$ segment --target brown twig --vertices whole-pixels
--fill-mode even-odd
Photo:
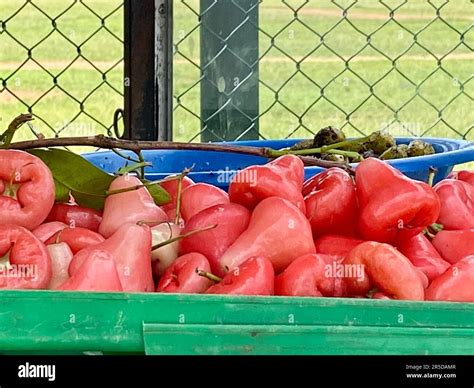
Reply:
[[[32,114],[21,114],[11,121],[6,131],[0,134],[0,148],[8,148],[12,140],[15,133],[23,124],[28,122],[34,119]]]
[[[192,143],[161,141],[145,141],[125,140],[113,138],[101,135],[86,137],[74,137],[54,138],[40,139],[28,141],[15,142],[10,144],[9,148],[13,149],[24,150],[39,148],[71,146],[88,146],[106,149],[117,149],[128,150],[137,153],[143,150],[154,150],[158,149],[175,150],[187,150],[204,151],[227,152],[257,156],[273,159],[281,155],[281,152],[267,147],[239,146],[227,144],[203,143]],[[346,163],[322,160],[317,158],[298,155],[305,165],[312,166],[317,166],[325,168],[338,167],[347,171],[353,173],[352,167]]]
[[[8,130],[12,130],[12,131],[17,129],[22,125],[27,122],[34,120],[34,118],[32,114],[21,114],[15,118],[9,125]]]
[[[266,157],[270,157],[271,149],[264,147],[234,146],[230,145],[209,143],[190,143],[163,141],[144,141],[126,140],[118,139],[101,135],[86,137],[75,137],[49,138],[40,140],[24,141],[12,143],[9,148],[23,150],[38,148],[69,146],[89,146],[108,149],[115,148],[137,152],[141,150],[163,149],[176,150],[222,151],[223,152],[231,152]]]

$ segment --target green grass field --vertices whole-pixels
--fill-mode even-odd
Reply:
[[[350,63],[350,70],[339,75],[345,64],[326,48],[322,47],[314,51],[320,40],[311,30],[324,34],[341,19],[341,10],[329,1],[311,1],[298,11],[298,20],[294,20],[293,11],[279,0],[263,0],[260,6],[260,47],[262,58],[260,67],[260,100],[260,131],[265,138],[304,137],[324,126],[333,125],[346,128],[350,135],[382,128],[394,119],[394,113],[375,98],[370,96],[370,89],[358,77],[372,84],[393,67],[390,61],[371,48],[364,49]],[[12,118],[28,108],[14,96],[33,106],[33,113],[38,116],[35,124],[40,131],[48,135],[60,131],[62,136],[104,133],[111,123],[114,110],[123,106],[123,62],[123,45],[104,28],[80,47],[82,54],[107,76],[103,83],[102,74],[83,59],[77,59],[76,48],[52,28],[51,21],[31,4],[27,4],[14,18],[7,20],[26,1],[11,0],[0,5],[0,20],[6,20],[6,31],[0,30],[0,79],[6,80],[8,91],[0,87],[0,127],[5,127]],[[412,0],[396,12],[396,19],[403,27],[392,21],[372,35],[372,45],[391,58],[404,54],[397,62],[397,68],[372,88],[375,95],[397,112],[399,123],[388,127],[394,135],[407,135],[407,129],[415,135],[474,139],[473,79],[474,53],[466,46],[474,47],[474,5],[468,0],[452,1],[442,8],[441,17],[454,28],[464,33],[464,45],[460,41],[460,35],[440,20],[431,23],[436,11],[426,2]],[[198,63],[200,38],[197,17],[190,9],[199,10],[199,0],[175,1],[174,38],[180,52],[175,56],[174,79],[174,95],[180,95],[182,106],[176,106],[174,117],[174,139],[188,141],[200,131],[200,85],[193,86],[200,77],[200,71],[180,53]],[[101,26],[100,19],[89,11],[84,4],[103,17],[118,9],[105,19],[105,26],[118,37],[123,37],[123,13],[120,0],[94,0],[78,2],[60,16],[69,3],[58,0],[32,0],[36,5],[56,20],[57,28],[74,43],[80,44]],[[363,33],[371,33],[387,22],[388,9],[376,1],[360,0],[348,13],[350,22]],[[325,43],[343,57],[351,57],[366,44],[366,37],[345,21],[325,36]],[[10,34],[32,50],[32,57],[57,78],[58,86],[54,86],[52,77],[30,60],[17,70],[27,59],[27,50],[13,40]],[[356,109],[347,122],[346,114],[323,99],[313,106],[321,91],[310,80],[325,87],[325,95],[347,113]],[[279,103],[274,104],[274,93],[264,85],[278,90],[293,74],[292,79],[279,92]],[[420,31],[429,24],[427,28],[417,35],[417,44],[410,48],[413,42],[412,32]],[[299,73],[291,57],[299,61],[305,57]],[[86,97],[84,114],[79,112],[79,102]],[[303,1],[295,0],[286,2],[297,8]],[[440,68],[430,52],[443,59]],[[272,49],[268,35],[276,37]],[[26,131],[19,136],[27,138],[32,136]],[[101,85],[94,93],[90,93],[97,85]],[[341,5],[352,3],[340,0]],[[38,42],[51,33],[42,43]]]

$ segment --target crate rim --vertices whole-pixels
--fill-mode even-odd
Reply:
[[[206,302],[219,303],[246,303],[277,304],[306,304],[325,305],[329,306],[336,305],[370,306],[379,307],[383,306],[392,307],[405,307],[408,305],[419,307],[426,306],[431,309],[436,308],[448,309],[452,308],[457,310],[461,307],[474,311],[474,303],[449,301],[422,301],[374,299],[366,298],[347,298],[325,297],[290,297],[284,296],[228,295],[191,294],[175,293],[139,292],[134,293],[118,292],[89,292],[73,291],[51,290],[0,290],[0,295],[1,299],[8,298],[26,298],[66,296],[72,300],[83,299],[95,299],[102,300],[106,299],[123,300],[140,300],[144,297],[151,299],[177,299],[178,301],[193,300],[202,300]]]

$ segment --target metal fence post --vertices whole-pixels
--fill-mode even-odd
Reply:
[[[258,73],[258,0],[201,0],[201,66],[202,70],[201,93],[201,108],[202,130],[201,141],[208,141],[258,139],[258,114],[259,110]]]
[[[154,30],[155,22],[155,0],[125,0],[124,6],[125,28],[124,50],[125,66],[125,100],[124,119],[125,125],[124,138],[138,140],[156,140],[158,136],[155,114],[156,109],[155,86],[155,34]]]
[[[155,0],[155,63],[155,70],[157,93],[157,102],[156,106],[157,112],[158,140],[172,140],[173,136],[172,124],[173,112],[172,77],[173,45],[173,8],[172,4],[173,0]]]

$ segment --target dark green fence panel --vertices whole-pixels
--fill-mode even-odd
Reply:
[[[201,92],[201,111],[202,127],[201,140],[205,142],[209,141],[258,139],[259,90],[258,59],[258,0],[241,0],[235,1],[217,0],[201,0],[201,67],[202,71]]]

